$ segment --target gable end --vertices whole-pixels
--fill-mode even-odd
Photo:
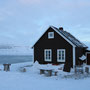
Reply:
[[[35,45],[45,33],[46,33],[49,28],[51,28],[63,38],[70,44],[74,47],[76,47],[76,45],[74,44],[63,35],[59,32],[56,30],[55,29],[53,26],[50,26],[42,35],[35,43],[32,47],[32,49]]]

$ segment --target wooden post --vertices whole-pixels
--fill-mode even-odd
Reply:
[[[88,75],[89,73],[89,67],[85,67],[85,71]]]
[[[55,71],[55,75],[56,77],[58,72],[56,71]]]
[[[77,74],[77,70],[75,65],[74,70],[75,74]]]
[[[4,71],[10,71],[10,65],[12,64],[3,64],[4,68]]]
[[[40,74],[44,74],[44,70],[42,69],[40,69]]]

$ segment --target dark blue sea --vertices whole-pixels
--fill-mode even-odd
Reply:
[[[11,64],[25,62],[31,62],[33,60],[33,56],[31,55],[0,55],[0,64],[7,64],[7,63]]]

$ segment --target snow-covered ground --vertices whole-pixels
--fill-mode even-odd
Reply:
[[[58,76],[55,76],[47,77],[44,75],[40,75],[39,72],[39,68],[40,68],[42,67],[37,63],[33,64],[30,62],[25,62],[27,63],[12,64],[11,67],[11,71],[9,72],[5,72],[3,71],[3,67],[4,66],[0,65],[1,72],[0,70],[0,90],[90,90],[90,79],[89,77],[80,79],[70,78],[63,78],[62,75],[70,75],[69,73],[65,73],[61,71],[59,72]],[[60,68],[60,66],[53,66],[51,67],[56,69],[59,68]],[[23,67],[24,68],[26,69],[26,72],[21,72]],[[47,67],[45,68],[49,67],[50,68],[51,66],[49,65],[47,66],[42,66],[43,67]]]

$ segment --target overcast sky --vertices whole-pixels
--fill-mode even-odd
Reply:
[[[24,45],[28,46],[28,45],[32,46],[32,45],[38,38],[42,33],[47,28],[51,25],[58,27],[62,26],[66,30],[73,34],[75,36],[82,41],[90,42],[90,0],[0,0],[0,44],[11,44],[20,45]]]

